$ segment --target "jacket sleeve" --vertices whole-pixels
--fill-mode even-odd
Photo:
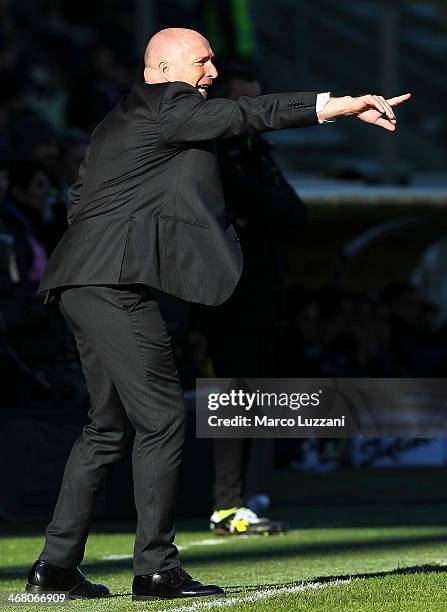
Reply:
[[[77,213],[77,207],[79,203],[88,161],[89,148],[88,148],[85,156],[80,166],[78,173],[77,178],[75,182],[70,188],[68,192],[67,209],[67,222],[70,227],[73,220]]]
[[[309,126],[319,124],[316,112],[316,92],[285,93],[266,95],[255,97],[242,97],[235,101],[220,98],[207,101],[196,89],[186,83],[174,82],[167,89],[160,103],[160,128],[162,137],[169,143],[177,143],[210,140],[221,137],[233,137],[254,133],[288,128]]]

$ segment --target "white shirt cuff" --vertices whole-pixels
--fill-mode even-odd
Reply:
[[[317,113],[323,110],[323,109],[329,100],[331,96],[331,92],[326,92],[322,93],[318,93],[316,99],[316,111]],[[319,124],[324,123],[334,122],[336,120],[319,120]]]

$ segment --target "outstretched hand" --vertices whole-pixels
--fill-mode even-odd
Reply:
[[[406,101],[411,97],[411,93],[402,95],[387,99],[382,96],[369,94],[351,98],[351,112],[357,116],[360,120],[382,127],[387,130],[392,131],[396,131],[396,117],[392,108]]]

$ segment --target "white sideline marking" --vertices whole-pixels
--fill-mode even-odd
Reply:
[[[315,590],[350,583],[359,579],[354,578],[352,579],[338,579],[333,581],[321,583],[304,583],[290,587],[282,587],[271,589],[268,588],[257,591],[250,595],[239,596],[235,596],[224,598],[214,598],[208,601],[194,603],[190,605],[182,606],[160,610],[160,612],[197,612],[201,610],[206,610],[212,608],[225,608],[244,603],[251,603],[279,596],[279,595],[303,592],[309,590]]]
[[[187,544],[177,546],[180,551],[186,550],[192,547],[201,546],[210,546],[222,544],[226,544],[230,541],[222,538],[209,538],[204,540],[193,541]],[[102,561],[127,560],[131,560],[134,556],[131,554],[112,554],[98,558]],[[10,568],[0,568],[0,575],[5,574],[28,574],[29,569],[17,567],[12,567]]]
[[[227,544],[228,540],[216,538],[203,539],[205,540],[194,541],[187,544],[177,546],[179,551],[183,551],[196,546],[210,546],[222,544]],[[127,560],[133,558],[133,554],[113,554],[100,557],[100,560],[106,561],[121,560]]]
[[[182,547],[181,548],[185,549],[193,546],[197,546],[202,545],[209,546],[222,544],[226,544],[230,541],[228,539],[220,538],[210,538],[206,539],[197,541],[193,541],[188,544],[187,544]]]

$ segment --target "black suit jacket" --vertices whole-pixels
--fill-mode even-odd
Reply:
[[[231,137],[257,132],[318,124],[315,93],[294,93],[265,95],[254,98],[243,97],[236,101],[224,99],[207,100],[191,85],[181,82],[156,84],[137,83],[96,128],[77,180],[71,189],[68,207],[68,228],[49,260],[39,287],[40,291],[68,285],[142,283],[189,301],[216,305],[225,301],[235,288],[242,270],[242,256],[237,236],[226,213],[214,140],[219,137]]]

